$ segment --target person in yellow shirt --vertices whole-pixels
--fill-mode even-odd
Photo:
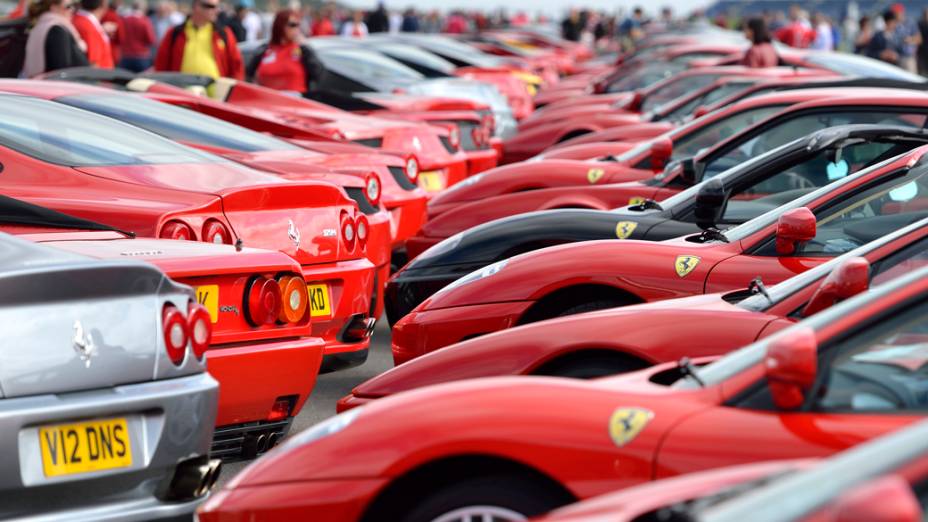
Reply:
[[[160,71],[176,71],[207,76],[214,78],[227,77],[244,79],[244,67],[242,58],[231,29],[217,22],[219,4],[219,0],[193,0],[191,14],[186,21],[167,32],[161,42],[155,59],[154,68]]]

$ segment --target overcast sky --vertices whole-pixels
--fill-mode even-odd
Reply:
[[[571,7],[586,7],[591,9],[613,11],[620,8],[627,12],[634,6],[639,5],[652,14],[656,14],[661,6],[669,6],[677,12],[682,14],[699,7],[703,7],[711,4],[713,0],[653,0],[636,2],[627,0],[583,0],[579,1],[563,0],[521,0],[513,1],[491,0],[385,0],[386,8],[401,10],[411,5],[420,10],[428,10],[435,9],[446,10],[457,8],[491,10],[504,6],[510,13],[520,10],[525,10],[531,13],[542,11],[549,15],[559,16],[567,11]],[[373,8],[377,5],[377,0],[343,0],[344,4],[367,9]]]

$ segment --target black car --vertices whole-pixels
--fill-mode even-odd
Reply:
[[[722,173],[702,170],[698,173],[691,158],[669,165],[666,173],[654,182],[697,184],[659,203],[649,200],[640,204],[609,211],[578,209],[551,210],[522,214],[493,221],[470,229],[451,237],[432,247],[403,268],[388,283],[386,297],[388,320],[392,325],[438,290],[460,277],[497,261],[523,253],[559,244],[606,239],[633,239],[658,241],[695,233],[713,234],[719,230],[748,221],[819,187],[928,143],[928,130],[886,125],[843,125],[819,131],[760,155]]]

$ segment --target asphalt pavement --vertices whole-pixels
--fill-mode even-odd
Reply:
[[[290,434],[298,433],[335,414],[335,405],[338,400],[350,392],[356,385],[393,367],[392,356],[390,350],[390,329],[384,316],[378,323],[373,336],[369,356],[366,362],[358,367],[319,376],[308,403],[294,420]],[[252,461],[225,462],[217,487],[221,487]]]

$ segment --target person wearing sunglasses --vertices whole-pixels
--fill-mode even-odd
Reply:
[[[304,94],[312,90],[312,86],[318,81],[322,68],[312,50],[307,46],[301,44],[300,17],[298,11],[286,9],[278,12],[272,25],[271,36],[269,43],[259,48],[246,68],[247,76],[250,80],[263,86],[279,90],[297,92]]]
[[[29,78],[45,72],[63,68],[89,65],[86,55],[86,45],[72,23],[71,18],[76,6],[75,0],[39,0],[29,5],[29,15],[32,24],[27,38],[22,76]]]
[[[206,76],[213,78],[225,77],[244,79],[244,67],[242,57],[231,29],[218,21],[219,0],[193,0],[191,14],[184,23],[175,27],[165,34],[159,46],[155,59],[154,68],[159,71],[175,71]]]

